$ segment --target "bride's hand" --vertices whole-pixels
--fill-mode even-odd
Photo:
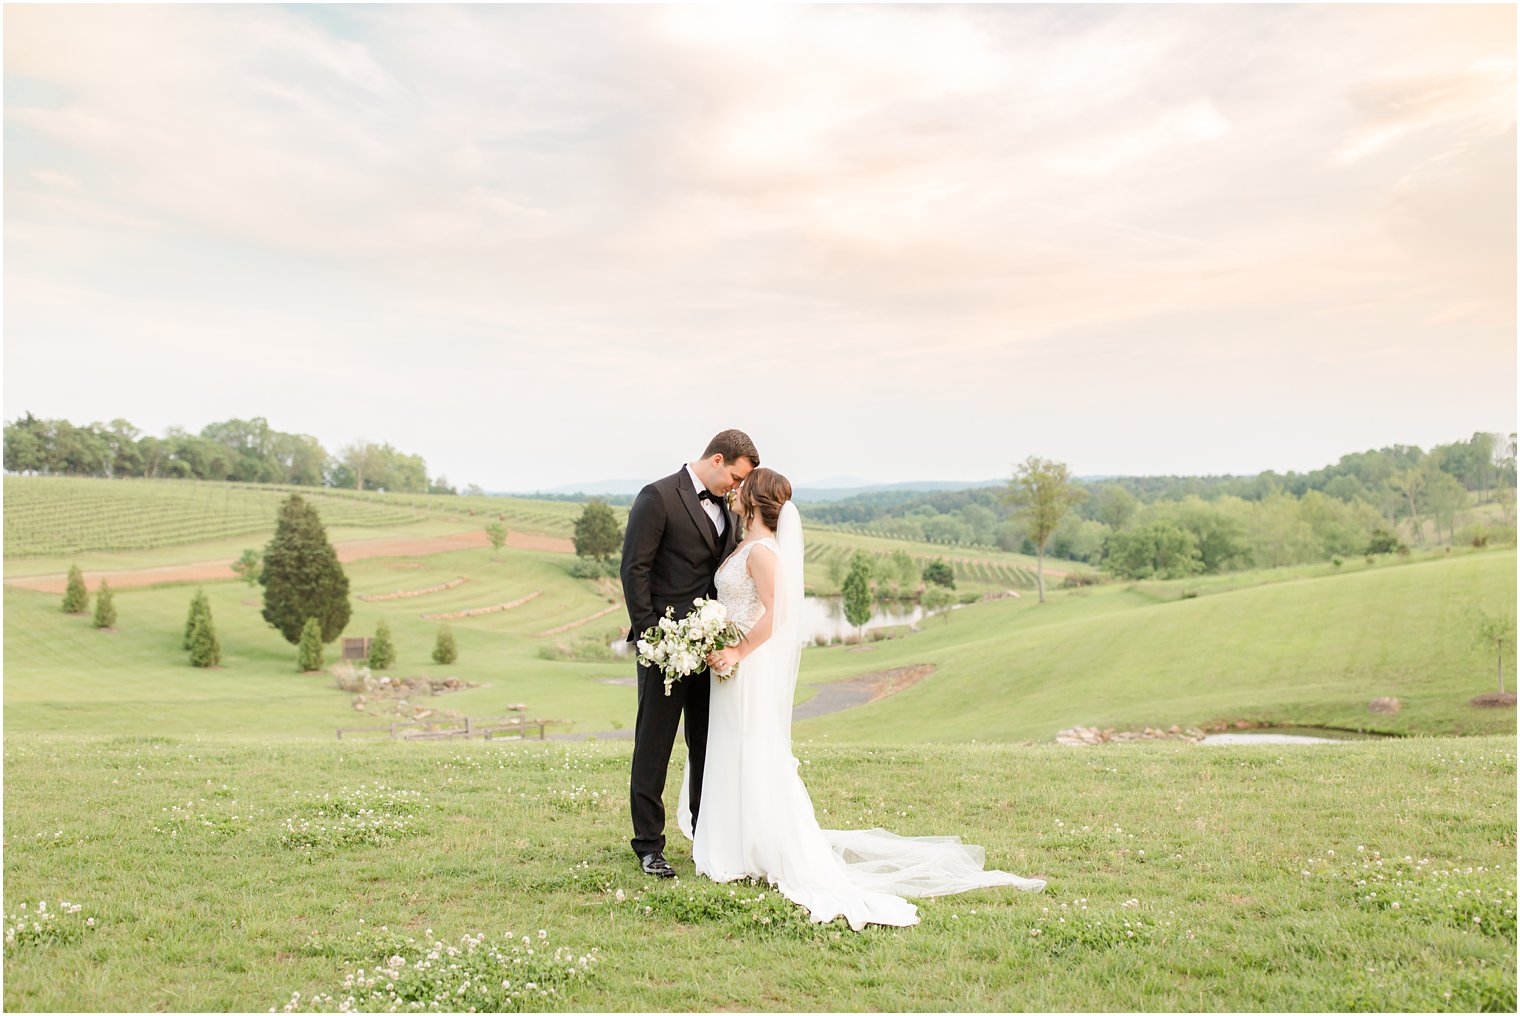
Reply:
[[[725,674],[729,672],[739,663],[740,657],[737,649],[730,647],[716,652],[710,653],[707,659],[710,667],[717,674]]]

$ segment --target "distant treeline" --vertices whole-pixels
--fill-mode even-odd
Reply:
[[[1428,522],[1445,540],[1514,540],[1515,436],[1479,432],[1466,441],[1437,446],[1428,451],[1401,445],[1345,455],[1336,464],[1306,474],[1265,472],[1254,476],[1188,477],[1118,477],[1083,485],[1088,495],[1061,523],[1045,552],[1049,555],[1099,564],[1119,574],[1189,574],[1320,561],[1400,542],[1400,525],[1408,526],[1408,539],[1419,541]],[[956,545],[998,547],[1011,552],[1034,553],[1034,545],[1003,499],[1004,488],[981,488],[951,492],[878,491],[835,502],[808,505],[809,521],[840,524],[867,534]],[[1475,501],[1500,504],[1494,524],[1459,534],[1455,517]]]
[[[356,441],[330,455],[314,436],[277,432],[261,417],[212,423],[196,434],[172,427],[161,437],[147,435],[124,419],[78,426],[66,420],[39,419],[28,413],[5,424],[3,464],[7,472],[111,478],[169,478],[285,484],[418,493],[459,493],[442,475],[429,480],[422,456],[405,454],[386,443]]]

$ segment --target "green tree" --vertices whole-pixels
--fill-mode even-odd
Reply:
[[[182,643],[182,647],[187,650],[192,648],[194,635],[197,619],[204,614],[209,616],[210,612],[209,600],[203,589],[198,589],[191,602],[185,625]]]
[[[308,672],[320,670],[324,662],[323,642],[321,636],[321,625],[316,617],[311,617],[303,624],[298,644],[298,672]]]
[[[1123,528],[1134,515],[1139,505],[1138,501],[1128,490],[1116,483],[1105,483],[1098,487],[1093,500],[1091,518],[1115,530]]]
[[[259,550],[250,548],[244,550],[238,560],[232,564],[232,570],[237,574],[250,586],[258,585],[259,573],[262,562],[262,555]]]
[[[1195,534],[1169,521],[1158,520],[1110,534],[1105,540],[1102,567],[1120,577],[1136,579],[1157,578],[1164,579],[1185,577],[1201,573],[1204,567]]]
[[[899,549],[893,552],[890,559],[897,580],[901,589],[905,592],[910,593],[915,592],[922,579],[922,571],[917,562],[905,550]]]
[[[377,627],[376,633],[371,642],[368,666],[373,670],[383,670],[394,666],[396,654],[389,627],[385,622],[381,621]]]
[[[844,580],[842,588],[844,610],[846,619],[850,624],[856,626],[863,642],[863,625],[870,619],[872,612],[872,597],[870,587],[872,568],[871,558],[864,551],[857,551],[853,557],[849,571]]]
[[[216,634],[209,604],[204,611],[194,616],[194,623],[189,640],[190,663],[195,667],[208,668],[218,666],[221,660],[221,648]]]
[[[432,656],[434,662],[443,665],[455,663],[457,659],[457,648],[454,635],[448,625],[444,624],[439,628]]]
[[[1423,542],[1423,516],[1425,509],[1425,497],[1428,485],[1426,472],[1418,468],[1409,468],[1396,473],[1389,481],[1391,487],[1402,499],[1412,526],[1415,542]]]
[[[350,619],[349,582],[327,537],[317,512],[299,494],[293,494],[281,505],[275,535],[264,551],[264,566],[258,580],[265,586],[263,618],[292,644],[298,643],[307,618],[316,617],[320,625],[323,643],[329,643],[340,635]]]
[[[1467,490],[1457,478],[1446,472],[1438,472],[1429,478],[1425,496],[1428,509],[1436,524],[1438,540],[1442,525],[1446,528],[1449,540],[1455,542],[1455,522],[1457,514],[1468,505],[1469,499]]]
[[[577,555],[604,561],[621,549],[623,537],[622,529],[613,510],[602,499],[592,498],[586,505],[574,524],[574,542]]]
[[[846,572],[846,568],[843,557],[838,556],[831,556],[828,560],[826,567],[827,573],[831,584],[836,587],[841,586]]]
[[[1010,480],[1004,498],[1016,514],[1025,521],[1029,537],[1035,543],[1037,554],[1037,582],[1040,602],[1044,603],[1043,559],[1046,546],[1061,520],[1072,507],[1086,498],[1086,492],[1072,483],[1068,468],[1065,464],[1030,456],[1018,468]]]
[[[952,566],[941,558],[928,563],[923,569],[922,578],[925,583],[940,586],[950,590],[955,590],[955,576]]]
[[[948,625],[949,615],[948,607],[954,602],[955,596],[948,588],[938,585],[931,584],[926,587],[921,596],[921,605],[927,614],[943,613],[944,622]]]
[[[1512,613],[1496,616],[1481,612],[1477,612],[1475,628],[1475,636],[1478,647],[1495,654],[1497,660],[1499,692],[1504,692],[1504,664],[1506,659],[1514,655],[1516,646],[1516,616]]]
[[[507,540],[508,532],[505,526],[499,521],[493,521],[483,528],[495,552],[499,552]]]
[[[47,423],[27,412],[24,416],[4,426],[4,440],[3,463],[6,470],[19,473],[40,472],[47,463],[49,441]]]
[[[93,618],[93,626],[98,629],[106,629],[114,627],[117,617],[112,594],[107,580],[102,579],[97,593],[95,610]]]
[[[64,613],[77,614],[84,613],[88,607],[89,595],[81,572],[77,565],[71,564],[67,579],[66,589],[61,608]]]

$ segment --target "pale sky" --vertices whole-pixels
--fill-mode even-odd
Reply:
[[[765,462],[804,484],[841,473],[877,481],[995,478],[1032,453],[1067,462],[1076,474],[1236,473],[1316,469],[1346,452],[1393,443],[1432,444],[1516,426],[1516,26],[1513,6],[1156,7],[6,6],[4,11],[4,412],[91,421],[125,417],[148,432],[262,414],[279,430],[315,434],[331,451],[355,437],[393,443],[456,482],[512,491],[670,472],[724,426],[748,430]]]

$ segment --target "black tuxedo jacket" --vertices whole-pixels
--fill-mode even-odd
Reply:
[[[717,567],[737,545],[738,515],[722,506],[727,521],[722,537],[715,540],[710,519],[701,504],[685,466],[675,473],[645,486],[638,495],[629,514],[621,563],[621,578],[631,626],[627,641],[634,642],[672,606],[677,619],[689,612],[696,597],[715,597],[714,577]]]

